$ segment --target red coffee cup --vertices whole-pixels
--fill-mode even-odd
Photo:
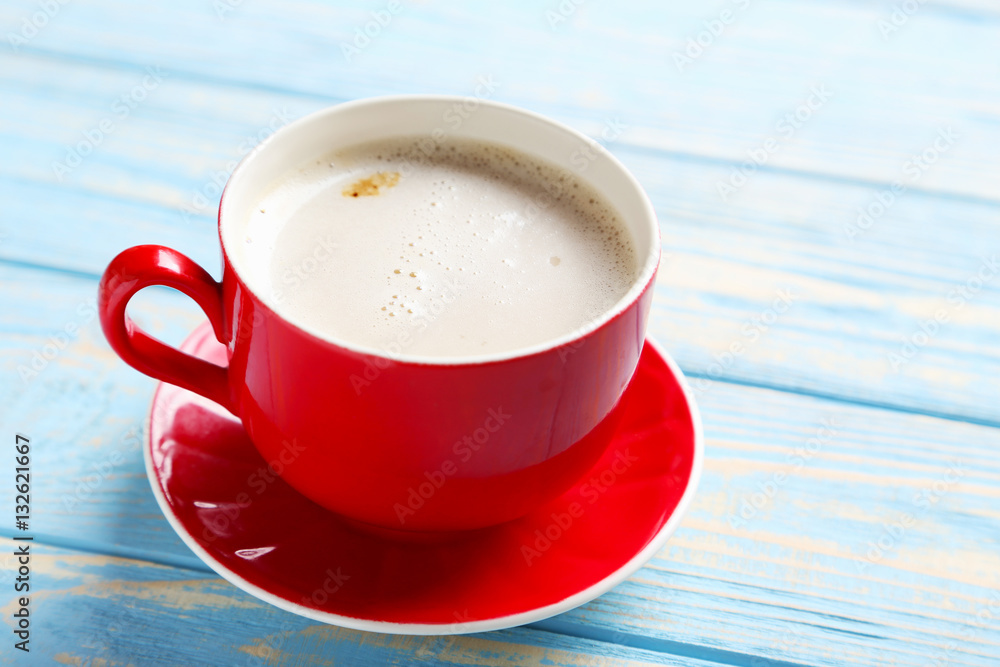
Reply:
[[[263,458],[295,489],[323,507],[362,524],[392,531],[454,531],[481,528],[517,518],[565,491],[595,463],[610,442],[619,415],[616,407],[635,370],[644,341],[660,247],[655,213],[640,185],[614,157],[593,140],[550,119],[507,105],[456,96],[388,96],[346,103],[314,113],[279,130],[244,159],[227,182],[218,213],[224,275],[220,283],[182,253],[160,246],[137,246],[120,253],[106,269],[99,287],[99,314],[107,340],[123,360],[141,372],[211,399],[238,416]],[[408,356],[404,343],[382,351],[337,339],[290,320],[258,284],[242,247],[241,229],[262,192],[291,169],[327,155],[332,149],[398,135],[419,135],[439,144],[455,136],[495,142],[560,165],[597,189],[619,213],[637,249],[640,269],[625,296],[583,327],[541,344],[500,354],[454,358]],[[168,285],[192,297],[207,314],[218,341],[227,347],[228,367],[221,367],[177,351],[143,332],[126,314],[126,304],[136,292],[149,285]]]

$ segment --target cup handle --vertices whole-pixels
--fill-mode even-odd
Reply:
[[[124,361],[137,370],[156,379],[182,387],[205,397],[236,413],[227,369],[182,352],[145,333],[126,313],[126,306],[135,293],[148,286],[159,285],[174,288],[192,298],[208,316],[217,340],[223,341],[223,315],[221,286],[200,266],[184,255],[172,249],[156,245],[142,245],[127,249],[114,258],[103,273],[98,291],[98,310],[103,331],[112,348]]]

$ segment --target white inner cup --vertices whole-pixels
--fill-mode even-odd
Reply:
[[[385,351],[340,339],[295,320],[271,297],[267,277],[270,249],[281,229],[276,225],[270,238],[255,229],[255,244],[244,243],[250,214],[261,198],[292,170],[328,156],[334,150],[379,139],[405,135],[425,137],[426,142],[446,144],[449,138],[466,138],[497,143],[553,163],[594,187],[619,214],[619,219],[632,238],[638,270],[627,292],[606,312],[577,329],[532,346],[492,354],[452,357],[393,354],[394,361],[430,364],[462,364],[491,362],[527,355],[562,346],[604,325],[638,298],[655,273],[660,253],[658,226],[653,208],[641,186],[620,162],[594,140],[542,116],[507,105],[462,97],[425,95],[410,95],[363,99],[322,110],[286,126],[267,139],[242,161],[228,181],[220,208],[220,233],[223,249],[243,283],[273,312],[315,337],[362,354],[386,356]]]

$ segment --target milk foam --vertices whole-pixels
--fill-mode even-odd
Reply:
[[[496,144],[453,138],[438,144],[411,137],[399,137],[345,149],[292,173],[260,200],[247,225],[247,251],[266,278],[261,281],[283,317],[329,336],[394,355],[448,357],[494,354],[528,347],[571,333],[601,316],[628,291],[637,273],[637,259],[629,233],[603,198],[583,181],[556,166]]]

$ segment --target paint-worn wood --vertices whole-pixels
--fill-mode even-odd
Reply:
[[[130,665],[312,665],[346,664],[364,666],[424,664],[490,665],[501,655],[506,665],[598,665],[605,667],[668,665],[679,667],[706,667],[712,663],[698,659],[666,655],[656,651],[527,628],[471,636],[409,637],[373,634],[325,626],[284,612],[253,599],[221,579],[198,572],[122,558],[78,552],[42,544],[31,545],[31,637],[27,657],[4,648],[0,653],[1,664]],[[0,545],[6,553],[17,545],[12,540],[0,539]],[[6,603],[0,610],[8,618],[16,607]],[[0,576],[6,585],[10,577],[5,569]]]
[[[725,0],[711,3],[401,3],[399,12],[356,54],[344,48],[386,3],[185,0],[156,7],[104,0],[44,3],[14,0],[0,7],[0,426],[36,440],[33,528],[38,540],[36,658],[66,664],[803,664],[990,665],[1000,653],[1000,490],[1000,273],[996,146],[1000,144],[1000,61],[995,57],[1000,13],[987,1],[909,3],[918,9],[893,17],[894,4]],[[92,308],[97,275],[113,254],[133,243],[163,243],[179,248],[219,274],[214,209],[221,183],[239,158],[277,126],[345,98],[401,92],[480,93],[554,116],[604,142],[647,187],[662,222],[665,257],[650,328],[689,372],[705,418],[708,447],[703,485],[689,516],[664,551],[632,578],[590,605],[528,628],[467,638],[415,639],[382,637],[318,626],[263,605],[218,579],[175,537],[153,501],[141,464],[138,435],[154,384],[118,362],[101,337]],[[175,293],[150,289],[133,308],[143,325],[175,344],[202,318],[195,306]],[[13,562],[3,557],[0,590],[8,591]],[[0,507],[11,508],[11,487],[0,484]],[[0,662],[19,664],[3,639]],[[0,536],[14,533],[0,518]]]
[[[558,3],[512,2],[501,8],[401,2],[399,13],[366,44],[358,38],[359,54],[344,52],[384,3],[307,3],[182,1],[169,10],[147,11],[115,0],[94,0],[65,8],[18,52],[81,59],[86,63],[142,73],[144,65],[157,66],[215,84],[302,93],[323,98],[352,98],[384,92],[471,91],[478,76],[495,75],[507,100],[546,104],[548,111],[563,115],[621,115],[623,109],[650,133],[642,145],[739,160],[786,114],[807,100],[811,85],[826,82],[834,96],[812,125],[795,134],[794,150],[780,151],[773,165],[882,181],[912,152],[924,149],[934,123],[955,120],[956,111],[988,137],[994,132],[988,113],[995,98],[1000,62],[989,57],[998,21],[996,7],[986,3],[930,3],[885,36],[879,22],[891,18],[892,7],[849,2],[822,2],[805,8],[794,2],[717,1],[709,4],[663,3],[647,0],[628,4],[586,3],[559,11]],[[927,174],[925,185],[996,199],[994,184],[982,167],[992,164],[992,151],[970,136],[952,167]],[[730,21],[690,63],[678,65],[676,57],[728,8]],[[0,19],[11,27],[35,8],[29,0],[5,3]]]

